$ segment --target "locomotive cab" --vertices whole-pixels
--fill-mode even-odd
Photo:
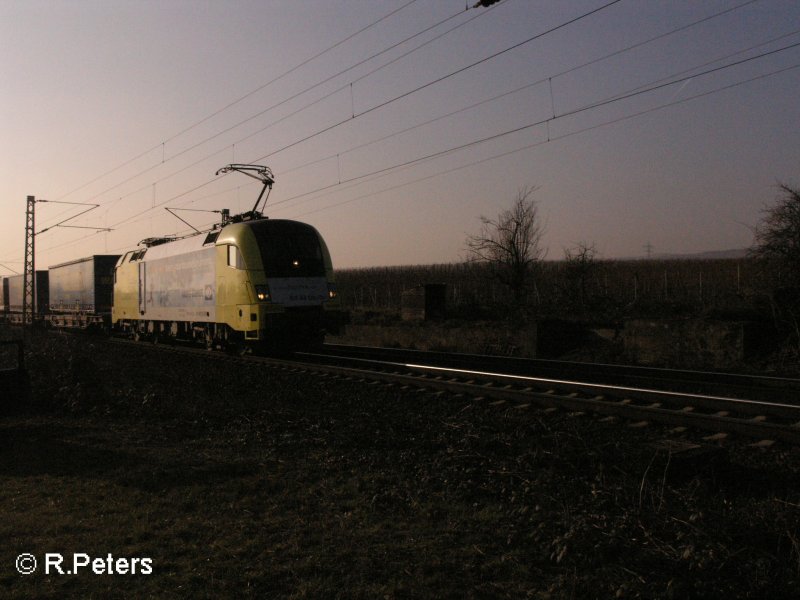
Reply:
[[[262,342],[280,347],[302,346],[322,341],[325,332],[339,332],[341,308],[336,289],[330,255],[323,239],[312,226],[295,221],[260,219],[229,225],[223,228],[216,239],[217,255],[217,306],[223,319],[247,342]]]

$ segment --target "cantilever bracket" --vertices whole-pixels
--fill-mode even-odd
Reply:
[[[44,202],[80,206],[88,206],[88,208],[51,226],[34,233],[34,235],[38,235],[56,227],[69,228],[74,228],[93,229],[99,232],[104,231],[113,231],[113,229],[108,228],[87,226],[67,225],[63,224],[74,219],[99,207],[99,204],[60,201],[40,199],[35,202]]]

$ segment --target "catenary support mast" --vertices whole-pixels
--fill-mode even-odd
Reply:
[[[36,201],[34,196],[27,196],[25,241],[24,264],[22,309],[23,315],[23,325],[32,324],[36,309],[36,288],[35,265],[35,203]]]

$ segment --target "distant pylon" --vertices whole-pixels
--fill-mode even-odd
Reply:
[[[35,223],[35,213],[34,209],[36,200],[34,196],[27,196],[24,264],[23,287],[23,305],[22,309],[23,315],[23,324],[27,325],[33,322],[33,317],[36,310],[35,254],[35,233],[34,229]]]
[[[647,258],[650,259],[652,255],[653,248],[654,248],[652,244],[648,241],[644,246],[644,248],[646,252]]]

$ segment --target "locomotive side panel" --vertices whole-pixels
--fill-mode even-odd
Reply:
[[[144,318],[148,320],[192,322],[216,322],[215,248],[210,246],[199,250],[153,259],[145,256],[144,283],[143,287],[144,305]]]

